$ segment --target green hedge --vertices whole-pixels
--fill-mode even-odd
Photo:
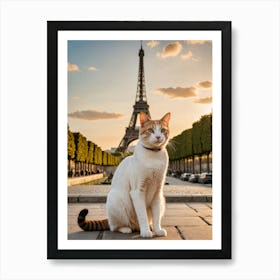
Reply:
[[[193,123],[192,128],[185,130],[180,134],[176,136],[170,140],[170,145],[167,146],[167,150],[169,155],[170,160],[177,160],[196,156],[200,156],[204,154],[209,154],[212,150],[212,114],[208,114],[210,115],[205,115],[200,118],[200,120]]]
[[[121,158],[108,153],[102,150],[99,146],[92,142],[87,140],[85,136],[78,132],[72,133],[68,126],[68,160],[72,160],[76,163],[83,163],[99,165],[108,166],[115,166],[119,164],[121,160]]]

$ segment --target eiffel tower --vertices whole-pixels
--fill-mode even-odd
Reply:
[[[116,151],[119,152],[125,152],[125,151],[130,143],[135,140],[139,138],[139,127],[136,127],[137,118],[140,112],[145,112],[150,118],[149,106],[147,102],[147,98],[146,94],[144,74],[144,51],[142,47],[142,41],[141,43],[141,47],[139,51],[139,68],[138,75],[137,90],[135,103],[133,107],[133,112],[128,126],[125,131],[125,134],[120,143]]]

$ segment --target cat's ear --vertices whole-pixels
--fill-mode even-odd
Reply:
[[[142,128],[146,122],[150,120],[149,116],[145,113],[144,112],[140,112],[140,123]]]
[[[170,111],[169,113],[167,113],[162,117],[160,121],[164,122],[164,123],[168,124],[171,116],[171,115]]]

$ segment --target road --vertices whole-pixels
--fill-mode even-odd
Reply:
[[[171,177],[167,177],[166,180],[170,185],[164,185],[164,195],[175,195],[179,196],[192,195],[212,195],[212,188],[210,184],[202,184],[186,182],[176,178]],[[84,185],[68,186],[68,195],[89,195],[106,196],[111,187],[110,185],[87,185],[89,184]]]

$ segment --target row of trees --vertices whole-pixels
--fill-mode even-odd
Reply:
[[[207,156],[207,171],[210,172],[210,155],[212,151],[212,114],[202,116],[199,121],[193,122],[192,128],[188,129],[184,131],[180,134],[171,139],[170,144],[167,148],[169,156],[171,163],[174,161],[178,161],[182,160],[187,162],[192,161],[192,170],[194,170],[194,161],[195,157],[199,157],[200,173],[201,171],[201,160],[203,156]]]
[[[74,133],[70,131],[68,126],[68,168],[69,176],[76,176],[92,174],[100,171],[97,167],[104,166],[115,166],[119,164],[122,159],[113,155],[102,150],[99,146],[92,142],[87,140],[87,138],[78,132]]]

